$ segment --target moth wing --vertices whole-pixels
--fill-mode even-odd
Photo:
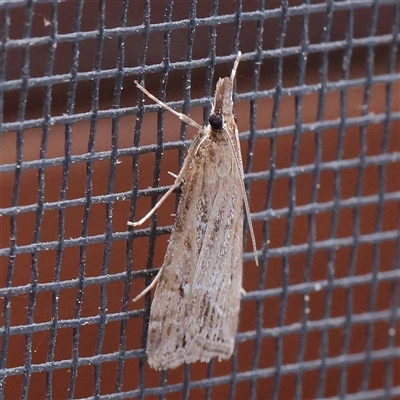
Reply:
[[[188,305],[191,294],[191,287],[195,273],[196,265],[201,247],[215,192],[210,190],[209,185],[213,178],[207,175],[209,171],[207,165],[215,165],[214,157],[204,150],[207,146],[208,139],[203,140],[203,136],[198,135],[193,142],[189,150],[191,157],[187,156],[183,167],[187,171],[184,176],[184,182],[173,228],[164,260],[160,277],[151,307],[147,345],[148,362],[154,369],[173,368],[183,363],[185,356],[185,320],[189,311]]]
[[[154,369],[173,368],[185,362],[192,362],[198,360],[207,361],[216,356],[220,358],[229,358],[233,351],[239,316],[242,281],[243,205],[243,199],[240,189],[240,177],[236,168],[228,146],[218,145],[209,139],[205,139],[187,167],[187,172],[173,230],[165,257],[159,282],[155,292],[150,315],[147,349],[149,363]]]
[[[229,358],[233,352],[239,317],[242,283],[243,219],[243,200],[240,188],[240,177],[234,165],[231,155],[222,151],[220,155],[229,157],[228,163],[233,163],[229,174],[218,179],[218,190],[216,194],[196,267],[192,288],[192,295],[190,301],[190,311],[187,316],[185,325],[186,331],[186,343],[185,362],[189,363],[198,360],[207,361],[216,356],[223,359]]]

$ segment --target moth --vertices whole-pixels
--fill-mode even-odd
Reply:
[[[216,85],[215,100],[208,125],[203,127],[189,117],[174,110],[159,100],[135,81],[136,86],[159,105],[177,116],[184,122],[197,128],[198,132],[191,144],[180,172],[176,175],[174,184],[148,213],[140,221],[127,223],[135,227],[142,225],[175,189],[182,185],[182,191],[163,265],[151,284],[132,301],[137,300],[154,287],[158,281],[151,307],[147,344],[148,363],[156,370],[174,368],[184,363],[199,361],[208,362],[214,357],[227,360],[233,353],[238,324],[242,291],[243,215],[243,205],[248,219],[255,259],[258,266],[255,237],[244,183],[244,174],[237,126],[233,112],[233,90],[235,77],[241,55],[239,51],[230,76],[219,80]]]

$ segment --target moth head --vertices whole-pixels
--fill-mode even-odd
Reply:
[[[218,80],[216,87],[215,96],[215,101],[213,109],[211,114],[209,118],[209,122],[210,126],[214,131],[218,131],[229,127],[237,121],[234,122],[232,92],[233,94],[233,82],[230,77],[226,77]]]
[[[214,112],[218,110],[221,114],[226,115],[232,114],[233,108],[233,97],[232,99],[233,91],[233,82],[230,77],[224,77],[226,78],[219,79],[216,86],[215,95]]]
[[[214,112],[210,115],[209,119],[209,123],[213,130],[217,131],[223,128],[224,122],[224,118],[222,114],[218,112]]]

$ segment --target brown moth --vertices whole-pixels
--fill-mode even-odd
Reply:
[[[184,122],[198,128],[198,133],[192,142],[183,165],[172,186],[149,213],[138,222],[127,222],[133,226],[139,226],[149,218],[175,189],[182,184],[182,192],[176,214],[175,221],[162,267],[152,283],[132,301],[138,300],[158,282],[151,308],[147,345],[148,362],[153,369],[174,368],[184,363],[199,361],[207,362],[214,357],[227,360],[233,353],[238,324],[242,290],[243,216],[243,204],[248,218],[255,259],[258,265],[256,245],[244,183],[244,174],[238,132],[233,111],[233,91],[234,79],[241,55],[239,51],[230,77],[219,79],[216,87],[215,101],[208,125],[203,127],[187,116],[176,111],[160,101],[135,81],[137,87],[162,107],[177,115]]]

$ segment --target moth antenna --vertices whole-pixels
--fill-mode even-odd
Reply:
[[[243,198],[245,209],[246,217],[248,221],[253,250],[255,261],[257,266],[259,265],[258,261],[256,241],[253,227],[251,217],[250,209],[248,201],[247,195],[244,184],[244,176],[243,163],[240,151],[240,144],[236,126],[235,128],[235,143],[233,142],[231,136],[227,135],[228,139],[234,158],[237,169],[241,178],[241,190]],[[231,74],[230,78],[233,86],[233,83],[242,54],[239,50],[237,55]]]
[[[173,109],[153,95],[148,91],[135,80],[134,82],[138,89],[139,89],[155,102],[165,109],[177,116],[180,120],[190,125],[195,127],[199,130],[203,129],[204,128],[187,115],[180,113]]]
[[[227,134],[228,139],[232,152],[234,156],[235,163],[241,179],[240,180],[241,184],[240,185],[244,203],[245,209],[246,217],[248,221],[253,250],[256,265],[259,266],[258,259],[256,243],[254,231],[252,223],[251,215],[247,195],[244,184],[244,171],[242,165],[242,158],[240,152],[240,145],[238,136],[236,131],[235,133],[236,141],[236,145],[232,142],[232,138]]]
[[[242,54],[239,50],[232,70],[230,78],[232,82],[234,80],[239,63],[241,58]]]

